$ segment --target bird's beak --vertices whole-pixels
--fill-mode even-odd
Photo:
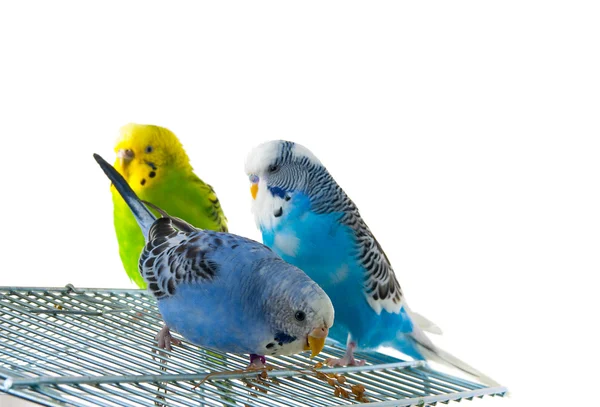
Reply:
[[[250,176],[251,186],[250,191],[253,199],[257,199],[256,198],[258,191],[258,184],[259,180],[258,176],[254,175],[252,175]]]
[[[117,158],[121,160],[122,162],[127,163],[131,161],[134,157],[134,153],[132,150],[128,149],[119,149],[117,152]]]
[[[304,350],[311,350],[311,358],[313,358],[321,352],[325,345],[325,340],[328,334],[328,327],[321,327],[319,328],[315,328],[309,335],[307,339],[307,343],[304,348]]]

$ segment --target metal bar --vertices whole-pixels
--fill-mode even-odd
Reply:
[[[224,360],[220,360],[217,358],[210,356],[213,359],[219,362],[211,363],[212,367],[222,367],[224,364]],[[153,346],[153,344],[148,344],[148,346],[158,352],[167,354],[171,356],[171,352],[159,349],[158,346]],[[111,316],[110,320],[112,321],[116,319],[117,323],[123,321],[123,318],[118,319],[116,316],[114,317]],[[205,362],[198,358],[197,358],[195,354],[191,353],[187,356],[194,358],[198,361]],[[166,359],[159,355],[152,354],[153,359],[155,357],[162,359],[166,361]],[[97,326],[100,324],[90,321],[86,320],[86,322]],[[171,360],[171,365],[170,369],[175,370],[182,370],[180,369],[173,369],[173,365],[175,362]],[[129,333],[139,337],[135,331],[130,330]],[[117,329],[122,328],[122,325],[117,325]],[[224,359],[227,357],[223,354],[222,358]],[[112,325],[110,329],[115,329]],[[181,360],[178,362],[186,362]],[[155,313],[158,314],[158,309]],[[107,317],[107,314],[102,316]],[[142,339],[147,340],[147,337]],[[178,347],[179,350],[182,347]],[[152,335],[152,339],[154,338]],[[154,331],[159,329],[159,328]]]
[[[77,342],[88,346],[96,349],[101,351],[102,347],[97,345],[99,342],[98,338],[93,337],[87,334],[76,331],[72,334],[63,330],[63,335]],[[144,368],[156,370],[154,366],[149,365],[140,361],[136,361],[125,355],[121,355],[122,359],[119,363],[123,363],[123,359],[129,362],[132,366],[136,366],[136,363],[144,363]],[[120,348],[115,345],[106,342],[102,342],[102,345],[110,348],[116,351],[120,351]],[[35,320],[36,322],[43,321],[43,319],[35,315],[31,315],[31,319],[25,319],[25,321],[31,323]],[[102,333],[99,334],[107,339],[112,339],[109,335]],[[154,362],[153,364],[158,364],[158,362]],[[9,307],[13,309],[15,308]],[[78,349],[81,351],[82,349]],[[121,354],[124,352],[120,352]]]
[[[63,353],[67,351],[67,349],[58,347],[44,342],[37,338],[33,337],[29,337],[28,340],[34,342],[43,347],[50,348]],[[99,365],[104,367],[109,371],[113,370],[116,371],[116,369],[101,362],[95,360],[91,360],[87,357],[79,354],[79,358],[91,364],[89,368],[92,371],[94,365]],[[47,335],[41,333],[37,333],[37,335],[44,337],[47,339],[53,339]],[[27,344],[19,340],[13,338],[11,341],[22,344],[26,345]],[[21,328],[31,332],[35,332],[27,327],[21,327]],[[0,321],[6,320],[0,316]],[[79,365],[83,366],[82,364]]]
[[[212,382],[208,382],[204,384],[196,389],[192,388],[191,384],[187,384],[186,386],[181,382],[173,382],[164,388],[167,389],[171,389],[171,393],[173,388],[177,388],[178,394],[198,395],[200,393],[201,396],[211,399],[217,400],[217,397],[209,393],[214,393],[219,396],[219,402],[224,403],[230,405],[236,405],[231,403],[224,400],[224,398],[233,399],[240,396],[234,393],[229,389],[226,391],[210,389],[206,387],[207,383],[213,385],[217,388],[219,383]],[[133,384],[140,387],[144,386],[148,386],[148,383]],[[233,385],[233,382],[230,383]]]
[[[102,320],[96,322],[91,319],[84,320],[71,318],[74,323],[80,323],[85,324],[85,329],[98,335],[112,340],[115,336],[114,329],[120,329],[123,325],[117,325],[115,326],[102,323]],[[163,351],[157,346],[153,346],[152,342],[147,344],[150,349],[150,352],[141,352],[139,346],[141,344],[135,342],[127,343],[123,342],[122,345],[127,348],[133,350],[137,353],[145,353],[154,358],[156,355],[152,353],[152,349],[159,351]],[[111,336],[106,334],[101,330],[103,326],[110,327]],[[157,364],[162,368],[162,363],[153,361],[150,363],[157,365]],[[119,319],[115,317],[118,320],[114,322],[122,322],[123,318]],[[147,342],[148,338],[139,338]],[[155,337],[151,337],[153,341]]]
[[[53,401],[35,395],[28,392],[16,391],[10,391],[6,394],[28,401],[41,405],[46,406],[53,407],[57,405],[57,403]]]
[[[213,374],[186,374],[144,375],[122,376],[83,376],[61,377],[40,377],[32,379],[6,379],[3,388],[5,390],[12,388],[46,385],[75,384],[127,383],[139,383],[148,382],[201,380],[210,376],[210,380],[219,379],[235,379],[250,378],[256,375],[257,371],[245,372],[231,374],[227,373]],[[357,372],[372,369],[372,366],[350,366],[318,370],[324,373],[344,373]],[[306,369],[296,370],[271,371],[267,374],[271,377],[286,377],[306,374]],[[378,365],[378,369],[404,368],[418,366],[422,364],[421,360],[411,362],[401,362],[385,365]]]
[[[81,388],[81,386],[75,385],[77,386],[61,387],[57,387],[57,389],[73,397],[87,401],[90,405],[97,406],[111,407],[119,405],[119,400],[112,400],[105,395],[101,397],[90,397],[90,395],[87,391]],[[42,390],[48,390],[47,389],[40,389]],[[100,401],[104,400],[108,402]],[[99,398],[102,400],[97,400]],[[93,393],[91,396],[94,396]]]
[[[433,377],[438,378],[438,380],[444,380],[459,386],[465,387],[469,388],[473,386],[480,388],[489,387],[480,383],[467,381],[467,380],[438,371],[434,370],[426,365],[423,369],[427,371],[427,374]]]
[[[154,403],[157,397],[166,397],[166,395],[160,393],[160,389],[166,390],[166,387],[163,388],[159,387],[155,390],[146,389],[139,384],[131,384],[126,387],[122,384],[119,384],[115,386],[107,385],[99,385],[103,390],[111,393],[115,391],[115,387],[126,393],[124,394],[131,393],[136,394],[142,397],[150,400]],[[171,397],[176,397],[178,402],[191,407],[195,407],[197,404],[192,400],[188,400],[183,396],[173,392],[171,392]]]
[[[31,352],[21,349],[15,349],[12,345],[4,344],[4,349],[0,347],[0,353],[7,355],[11,354],[5,350],[8,347],[16,352],[26,355],[33,358],[40,355],[36,355]],[[46,359],[44,362],[50,365],[54,365],[66,371],[73,370],[73,366],[70,366],[64,363],[57,359],[53,360]],[[35,371],[32,369],[26,369],[22,366],[18,366],[21,368],[25,370],[25,371],[30,370],[31,372]],[[100,373],[103,372],[99,369],[96,369],[96,372]],[[41,367],[36,370],[43,371]],[[42,366],[47,368],[49,366]],[[31,362],[30,363],[31,366]]]
[[[358,379],[355,381],[370,385],[369,389],[370,388],[376,388],[380,389],[379,394],[389,397],[393,397],[399,394],[405,397],[412,397],[415,395],[413,392],[407,391],[403,388],[399,388],[396,382],[396,387],[386,384],[382,383],[382,382],[368,377],[367,374],[357,374],[356,377],[350,376],[351,378]]]
[[[83,293],[90,292],[95,293],[101,291],[106,291],[108,288],[75,288],[72,284],[68,284],[64,287],[28,287],[6,286],[0,286],[0,291],[19,292],[45,291],[50,292],[61,292],[66,294],[71,292],[76,293]],[[142,295],[145,293],[147,293],[146,290],[136,289],[126,289],[110,288],[110,293],[125,294],[133,294]]]
[[[46,343],[42,342],[42,341],[32,337],[27,339],[37,342],[41,345],[52,348],[60,352],[67,352],[69,348],[62,348]],[[18,328],[23,329],[50,340],[50,341],[54,341],[57,339],[41,332],[36,332],[32,329],[28,327],[17,325]],[[102,365],[108,369],[115,370],[114,366],[112,367],[108,366],[100,361],[96,360],[91,360],[87,357],[81,354],[78,357],[90,363],[94,364],[98,364]],[[86,353],[86,348],[81,346],[70,343],[69,346],[83,353]],[[4,321],[9,323],[13,325],[16,325],[13,321],[9,321],[4,318],[0,315],[0,321]],[[119,366],[118,360],[115,360],[111,357],[115,366]],[[33,321],[24,321],[29,323]],[[17,317],[22,320],[24,318]],[[105,357],[108,355],[104,355]]]
[[[413,378],[414,377],[408,373],[410,369],[406,371],[388,372],[386,371],[378,372],[377,379],[385,382],[385,383],[393,388],[401,384],[406,391],[412,394],[412,397],[424,396],[430,393],[438,394],[444,392],[440,389],[433,388],[427,384],[424,379],[417,380]]]
[[[285,383],[286,385],[290,385],[290,382],[295,384],[295,388],[300,395],[309,388],[311,396],[318,397],[326,402],[331,402],[331,397],[333,393],[333,388],[327,385],[322,381],[316,378],[317,377],[308,376],[303,378],[294,377],[290,377]]]
[[[429,393],[437,394],[442,393],[446,393],[449,389],[440,386],[438,382],[432,382],[429,377],[423,377],[417,370],[410,369],[400,372],[390,379],[391,382],[396,384],[401,383],[412,388],[421,390],[421,394],[417,394],[420,396]],[[462,391],[462,389],[458,389],[455,391]],[[473,387],[468,388],[472,389]]]
[[[334,396],[334,387],[325,380],[316,377],[317,372],[324,374],[343,374],[347,380],[341,386],[348,391],[352,385],[363,384],[371,406],[399,406],[429,404],[506,393],[505,387],[490,387],[434,370],[424,362],[404,361],[389,355],[378,353],[357,353],[356,357],[367,360],[366,366],[313,370],[315,362],[344,355],[344,348],[329,341],[319,356],[312,360],[304,353],[295,355],[268,357],[268,364],[274,368],[266,381],[256,378],[257,372],[243,371],[248,364],[247,356],[223,353],[202,348],[185,341],[170,352],[159,349],[153,336],[163,326],[155,299],[147,292],[140,290],[77,289],[69,286],[61,289],[15,288],[7,292],[0,288],[0,391],[46,405],[83,407],[92,406],[118,407],[128,405],[173,407],[222,406],[282,407],[360,405],[353,395],[348,400]],[[193,384],[205,378],[206,382],[192,390]]]
[[[490,394],[490,391],[495,394],[504,394],[507,390],[503,387],[496,387],[494,388],[480,389],[455,393],[440,395],[421,397],[413,399],[403,400],[396,400],[373,403],[367,403],[357,404],[353,407],[401,407],[415,405],[425,405],[433,403],[458,400],[486,395]]]

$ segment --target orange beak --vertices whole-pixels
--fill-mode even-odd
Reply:
[[[315,328],[309,335],[307,339],[307,343],[304,347],[304,350],[311,350],[311,359],[318,355],[324,347],[326,338],[328,334],[328,327],[323,327],[321,328]]]
[[[253,199],[257,199],[256,198],[258,191],[258,183],[253,183],[251,186],[250,191]]]

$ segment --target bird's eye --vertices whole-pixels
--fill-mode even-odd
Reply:
[[[151,146],[147,146],[145,150],[146,153],[151,153],[153,151],[153,147]]]
[[[300,322],[305,320],[306,316],[306,314],[302,311],[296,311],[295,315],[295,319]]]
[[[280,167],[278,165],[272,164],[270,166],[269,164],[268,171],[270,173],[274,173],[279,170]]]

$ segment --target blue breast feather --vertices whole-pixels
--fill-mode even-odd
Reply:
[[[335,308],[335,321],[328,337],[344,345],[349,332],[360,348],[367,350],[374,349],[380,346],[391,346],[415,358],[422,359],[411,340],[404,333],[411,333],[413,324],[405,310],[401,309],[399,314],[390,313],[384,310],[378,315],[367,302],[363,286],[365,271],[357,259],[356,240],[353,229],[340,223],[341,213],[317,214],[310,210],[310,204],[308,196],[295,192],[292,203],[283,214],[280,221],[273,230],[262,228],[263,242],[277,253],[286,261],[300,268],[321,286],[329,296]],[[292,235],[299,239],[298,249],[293,257],[280,251],[275,243],[276,236]]]
[[[219,264],[219,272],[212,280],[195,283],[182,283],[178,284],[174,295],[158,300],[158,306],[165,323],[193,343],[232,353],[261,353],[265,341],[273,340],[275,333],[263,306],[276,288],[279,293],[291,286],[303,287],[308,284],[314,284],[303,272],[288,264],[283,263],[280,257],[265,247],[255,242],[240,238],[235,249],[223,246],[207,253],[206,258]]]

